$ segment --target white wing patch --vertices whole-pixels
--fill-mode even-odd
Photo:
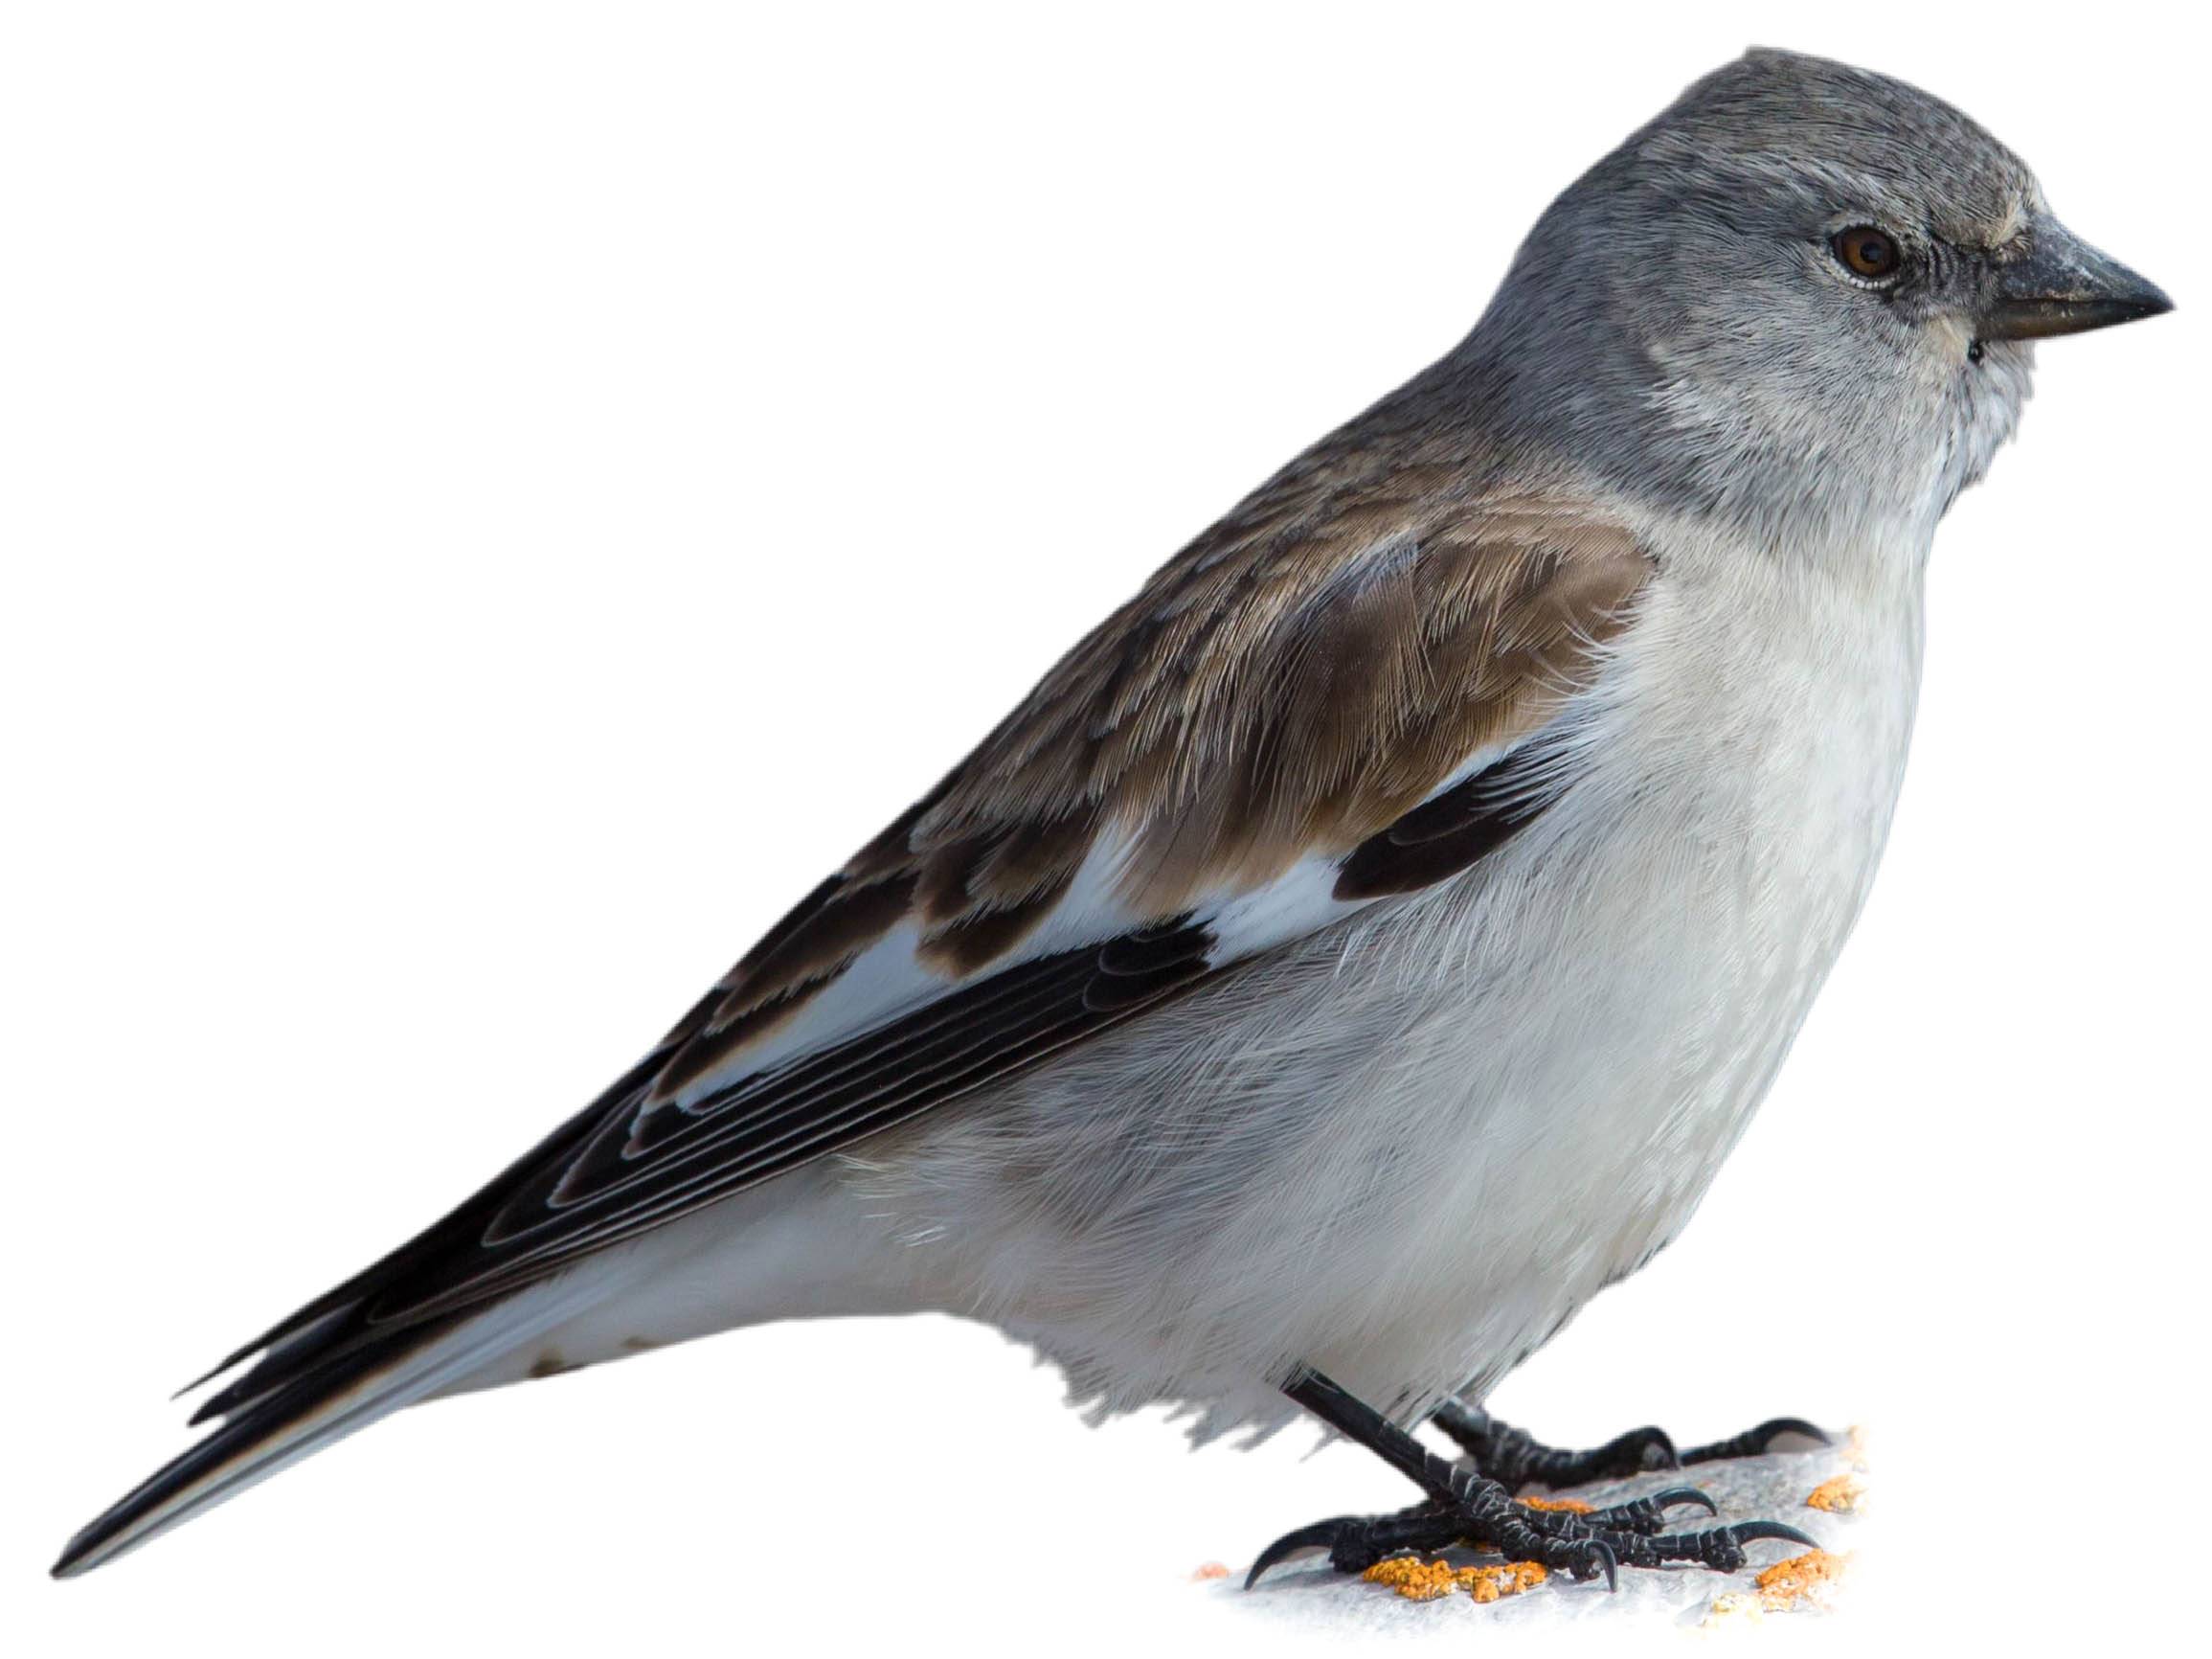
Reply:
[[[1367,906],[1372,900],[1339,901],[1333,895],[1340,860],[1337,856],[1312,855],[1298,861],[1268,883],[1222,901],[1207,920],[1218,943],[1212,960],[1214,966],[1248,957],[1302,937]]]

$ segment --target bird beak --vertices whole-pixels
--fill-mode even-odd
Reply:
[[[2025,253],[1994,267],[1995,281],[1980,307],[1978,337],[1991,340],[2029,339],[2080,332],[2151,317],[2173,309],[2173,302],[2155,284],[2080,239],[2053,217],[2039,216],[2023,239]]]

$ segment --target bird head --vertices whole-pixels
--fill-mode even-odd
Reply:
[[[1467,351],[1516,367],[1512,417],[1637,489],[1704,511],[1725,511],[1784,531],[1817,515],[1850,534],[1884,512],[1929,528],[2012,432],[2028,391],[2035,340],[2152,316],[2172,307],[2160,289],[2082,240],[2055,216],[2026,164],[1959,110],[1899,80],[1801,54],[1759,49],[1702,79],[1563,193],[1534,230]]]

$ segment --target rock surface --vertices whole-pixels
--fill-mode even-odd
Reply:
[[[1465,1637],[1471,1618],[1520,1626],[1599,1621],[1694,1627],[1818,1616],[1849,1593],[1840,1570],[1863,1519],[1864,1446],[1856,1433],[1847,1443],[1594,1484],[1572,1491],[1529,1496],[1574,1498],[1600,1507],[1684,1484],[1698,1486],[1714,1499],[1721,1513],[1711,1520],[1690,1506],[1672,1511],[1678,1531],[1761,1518],[1786,1522],[1815,1538],[1829,1557],[1781,1572],[1767,1572],[1806,1553],[1784,1541],[1749,1544],[1750,1565],[1731,1576],[1695,1567],[1621,1571],[1619,1591],[1555,1574],[1532,1588],[1479,1604],[1465,1589],[1429,1601],[1408,1599],[1385,1583],[1332,1573],[1318,1554],[1276,1566],[1249,1595],[1242,1590],[1242,1568],[1208,1586],[1208,1595],[1241,1605],[1247,1617],[1285,1620],[1323,1633],[1413,1635],[1430,1631]],[[1501,1557],[1456,1550],[1445,1557],[1455,1567],[1498,1565]]]

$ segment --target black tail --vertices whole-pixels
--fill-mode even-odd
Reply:
[[[233,1417],[146,1481],[74,1535],[52,1569],[56,1579],[74,1576],[96,1567],[277,1471],[422,1397],[444,1379],[434,1357],[453,1332],[449,1326],[407,1330],[384,1344],[345,1354],[328,1366],[316,1368]]]

